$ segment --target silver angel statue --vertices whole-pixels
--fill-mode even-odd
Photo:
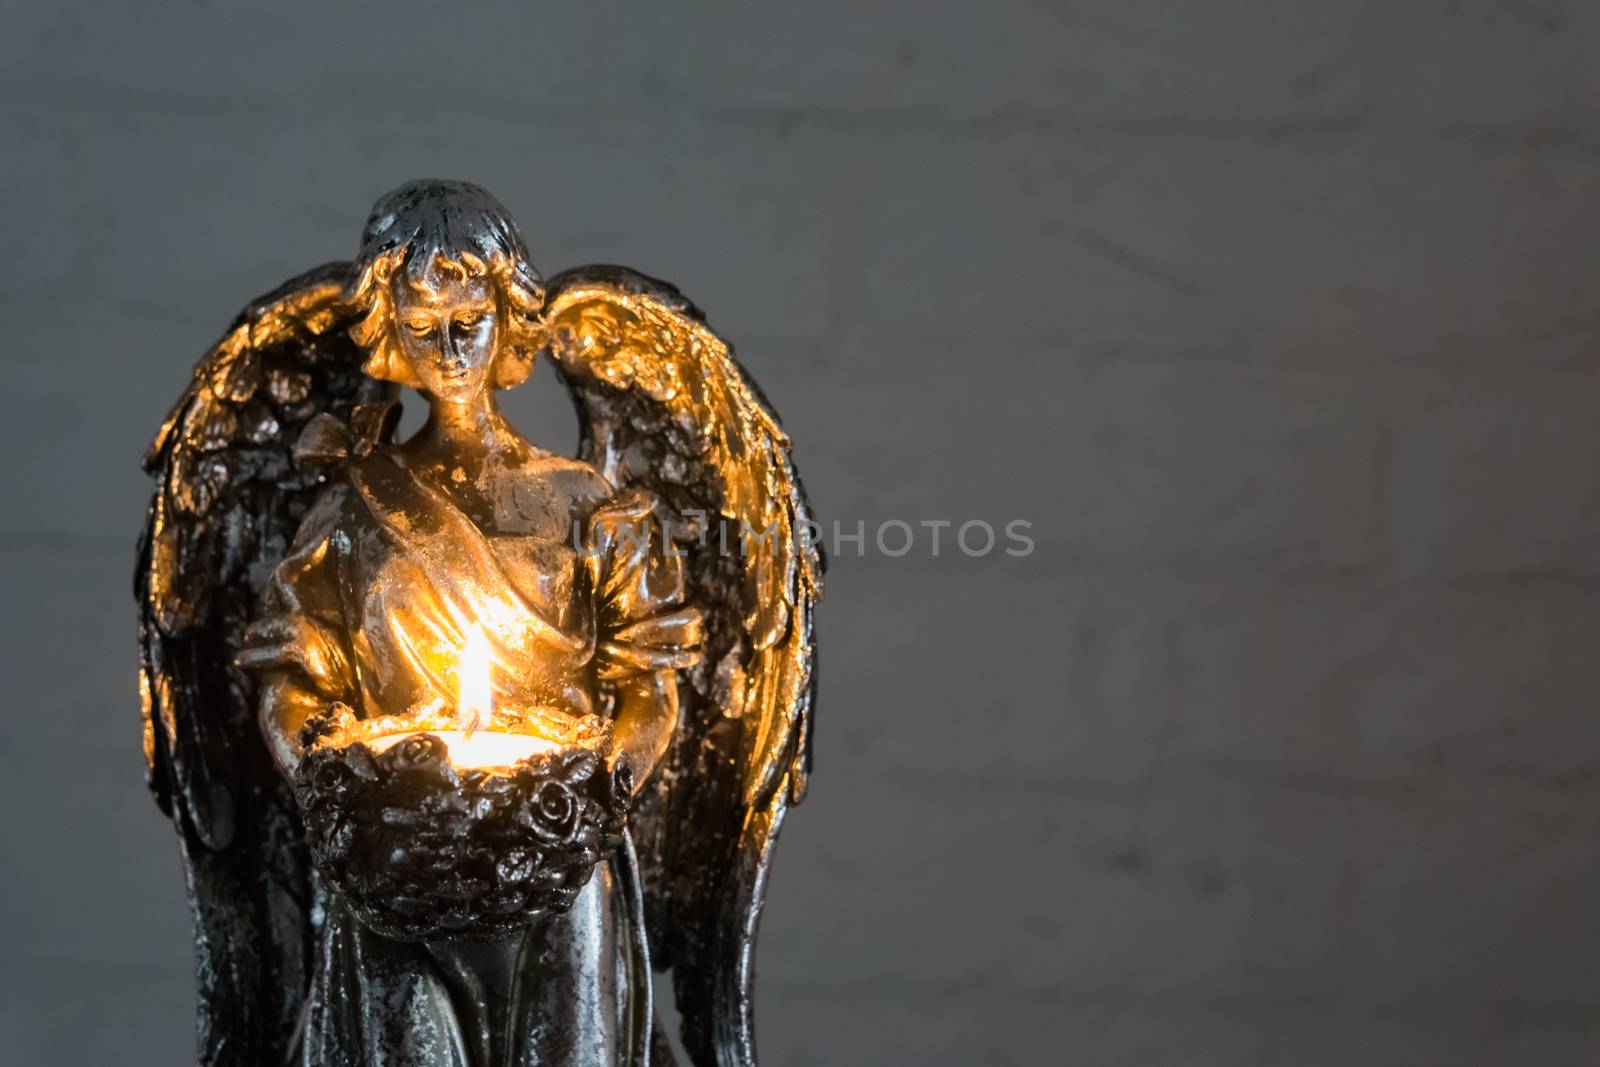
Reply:
[[[753,947],[769,863],[783,817],[807,787],[815,679],[814,611],[823,563],[808,537],[809,510],[776,415],[699,312],[668,285],[618,267],[579,268],[543,281],[504,207],[466,183],[421,180],[394,190],[373,207],[356,261],[319,267],[251,304],[202,361],[144,460],[157,480],[137,569],[145,750],[152,789],[179,831],[196,929],[200,1063],[208,1065],[673,1065],[754,1067]],[[494,392],[525,380],[545,352],[576,402],[582,433],[576,460],[531,445],[498,411]],[[651,999],[653,972],[670,972],[681,1029],[670,1041]],[[412,386],[428,404],[422,429],[397,439],[398,386]],[[513,756],[468,757],[484,741],[523,745]]]

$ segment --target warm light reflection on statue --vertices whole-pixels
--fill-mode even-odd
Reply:
[[[158,794],[178,819],[197,907],[204,1062],[472,1064],[640,1064],[667,1056],[650,1008],[650,961],[673,967],[685,1046],[695,1064],[754,1064],[749,955],[767,860],[783,813],[805,788],[820,559],[792,536],[809,517],[781,430],[724,345],[671,287],[618,268],[585,268],[543,283],[506,211],[483,190],[457,182],[412,182],[375,205],[357,262],[311,273],[255,305],[203,363],[148,459],[163,481],[150,515],[142,577],[146,745]],[[581,410],[585,458],[557,456],[530,443],[501,415],[494,392],[527,379],[539,351],[550,352]],[[721,555],[715,539],[680,545],[688,512],[775,534],[751,552]],[[399,441],[392,384],[417,388],[429,408],[421,430]]]

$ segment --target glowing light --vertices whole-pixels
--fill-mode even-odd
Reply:
[[[457,723],[464,733],[463,740],[470,739],[474,731],[491,721],[493,695],[490,648],[481,628],[474,626],[469,629],[459,667],[459,696],[456,714]]]
[[[424,731],[440,738],[448,748],[450,763],[459,768],[508,768],[533,755],[560,750],[562,746],[558,742],[530,734],[447,730],[429,730]],[[376,753],[380,753],[419,731],[411,730],[372,738],[365,743]]]

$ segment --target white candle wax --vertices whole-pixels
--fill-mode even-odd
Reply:
[[[462,730],[428,729],[388,734],[373,738],[364,742],[376,753],[381,753],[399,742],[420,732],[438,736],[446,745],[451,763],[458,768],[481,768],[510,767],[530,756],[555,751],[562,746],[557,742],[529,734],[496,732],[487,730],[474,731],[470,736]]]

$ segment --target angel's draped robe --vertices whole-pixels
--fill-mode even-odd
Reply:
[[[484,533],[442,493],[415,477],[391,447],[379,445],[347,463],[302,521],[293,546],[269,579],[244,659],[255,669],[284,669],[318,701],[344,701],[365,717],[401,712],[436,700],[454,708],[467,626],[479,626],[492,651],[496,707],[534,707],[582,715],[596,710],[597,681],[692,665],[698,656],[699,613],[683,605],[682,559],[668,552],[648,494],[629,490],[580,514],[561,540]],[[599,868],[568,914],[546,920],[504,944],[481,949],[391,942],[363,929],[335,898],[328,901],[302,1040],[304,1062],[468,1066],[492,1057],[496,1065],[632,1063],[641,1016],[649,1040],[649,974],[636,871],[626,848]],[[477,1017],[477,1004],[486,1000],[505,1014],[498,1020]],[[475,983],[505,986],[486,998]]]

